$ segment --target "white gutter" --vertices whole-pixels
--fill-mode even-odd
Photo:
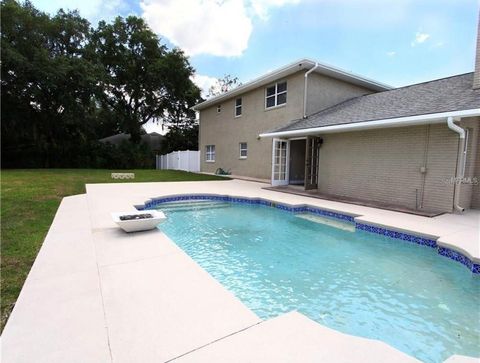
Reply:
[[[361,76],[354,73],[348,72],[329,65],[317,62],[307,59],[300,59],[300,60],[266,74],[227,92],[199,103],[192,107],[193,110],[198,111],[215,104],[259,87],[273,82],[277,80],[288,76],[300,70],[306,69],[305,64],[318,64],[317,68],[317,72],[334,78],[339,79],[368,88],[379,91],[391,90],[393,87]]]
[[[447,124],[450,129],[458,134],[460,139],[458,155],[457,161],[457,165],[456,174],[454,182],[454,209],[459,212],[462,212],[466,209],[459,205],[460,192],[460,188],[464,174],[464,167],[463,169],[465,155],[464,151],[465,147],[465,130],[459,126],[454,123],[454,118],[451,116],[447,118]]]
[[[306,118],[306,114],[308,89],[308,78],[309,74],[313,72],[319,66],[318,62],[314,62],[314,67],[307,71],[304,76],[305,77],[304,84],[304,97],[303,114],[303,118]]]
[[[447,117],[459,118],[480,116],[480,108],[474,109],[437,113],[412,116],[378,120],[328,126],[308,128],[296,130],[275,132],[268,132],[260,134],[259,137],[263,138],[268,137],[280,137],[287,138],[319,134],[353,131],[371,129],[420,125],[438,123],[443,123]]]

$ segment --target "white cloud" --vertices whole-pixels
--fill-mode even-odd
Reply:
[[[209,89],[217,83],[217,78],[204,75],[196,74],[192,77],[192,81],[201,89],[201,94],[203,98],[206,98],[208,94]]]
[[[412,48],[418,44],[424,43],[426,40],[430,38],[430,34],[419,31],[415,34],[415,38],[411,43]]]
[[[253,27],[253,21],[256,16],[263,20],[268,20],[268,11],[271,7],[284,5],[288,3],[296,3],[300,0],[170,0],[143,0],[140,4],[144,17],[154,31],[167,38],[174,44],[184,50],[188,55],[207,54],[218,56],[240,56],[247,49],[248,43]]]
[[[188,55],[192,55],[205,53],[220,56],[239,56],[246,49],[252,29],[251,19],[247,16],[243,2],[239,0],[232,0],[221,3],[211,0],[145,0],[140,4],[143,11],[143,15],[154,31],[166,37],[173,43],[183,49]]]
[[[390,57],[394,57],[396,54],[396,52],[394,51],[390,51],[385,54]]]
[[[269,9],[273,7],[281,7],[288,4],[296,4],[300,2],[300,0],[251,0],[250,5],[255,14],[264,20],[267,20],[268,18]]]

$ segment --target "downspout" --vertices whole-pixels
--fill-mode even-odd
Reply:
[[[319,65],[318,62],[315,62],[314,67],[307,71],[304,76],[305,77],[304,86],[304,101],[303,114],[303,118],[306,118],[307,99],[308,83],[308,78],[309,74],[313,72]]]
[[[465,130],[459,126],[454,123],[454,118],[450,116],[447,119],[447,124],[450,129],[455,132],[459,134],[460,143],[459,148],[457,162],[456,174],[454,182],[454,210],[458,212],[462,212],[466,209],[459,205],[460,192],[460,188],[462,180],[464,176],[463,163],[464,156],[465,140]]]

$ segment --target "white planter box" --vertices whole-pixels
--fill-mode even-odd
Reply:
[[[130,232],[143,231],[154,229],[158,225],[166,220],[166,217],[162,211],[154,210],[145,210],[143,211],[137,211],[119,212],[111,213],[113,219],[116,224],[126,232]],[[150,218],[125,220],[120,219],[121,216],[130,215],[140,215],[142,214],[150,214],[154,217]]]

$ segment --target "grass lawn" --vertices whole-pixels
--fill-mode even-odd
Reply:
[[[34,170],[1,170],[1,326],[0,331],[2,331],[35,258],[52,222],[53,218],[62,198],[66,196],[85,193],[85,183],[138,182],[186,181],[215,180],[226,180],[222,177],[176,171],[158,170],[136,170],[119,172],[135,172],[135,180],[112,180],[110,174],[112,170],[78,169],[38,169]]]

